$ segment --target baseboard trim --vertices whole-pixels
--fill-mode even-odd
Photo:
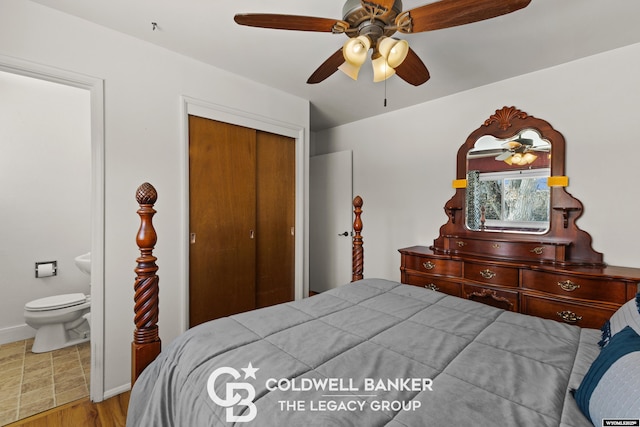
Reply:
[[[128,383],[123,385],[109,390],[105,390],[104,395],[104,400],[105,400],[128,391],[131,390],[131,385],[132,384]]]
[[[35,337],[36,330],[25,324],[6,328],[0,329],[0,344],[5,344]]]

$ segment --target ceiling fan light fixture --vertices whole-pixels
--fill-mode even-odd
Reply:
[[[354,80],[357,80],[359,72],[361,65],[354,65],[348,62],[345,62],[337,68],[345,74]]]
[[[343,46],[343,55],[347,63],[358,66],[362,65],[366,61],[367,53],[371,46],[371,40],[366,36],[357,36],[359,37],[349,38]]]
[[[342,19],[270,13],[242,13],[234,15],[234,20],[238,25],[272,29],[343,34],[355,39],[344,45],[320,65],[307,80],[308,85],[318,83],[333,75],[344,60],[356,66],[363,64],[362,52],[373,48],[377,55],[379,50],[384,53],[387,66],[377,80],[382,81],[395,73],[394,68],[398,68],[398,76],[406,82],[414,86],[419,86],[428,81],[430,77],[428,70],[416,53],[409,47],[406,41],[390,38],[397,32],[407,34],[438,30],[477,22],[514,12],[527,6],[532,0],[431,0],[426,4],[405,11],[401,0],[345,0]]]
[[[395,74],[395,69],[388,64],[386,59],[382,56],[378,56],[378,57],[372,60],[373,74],[374,72],[373,82],[379,82],[384,81]]]
[[[378,42],[378,51],[387,62],[390,67],[395,68],[399,66],[407,57],[409,50],[409,43],[405,40],[401,40],[389,37],[381,37]]]

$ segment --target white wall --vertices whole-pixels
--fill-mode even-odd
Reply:
[[[305,129],[305,140],[308,141],[309,106],[307,101],[227,73],[215,68],[88,22],[27,1],[19,0],[3,0],[0,4],[0,54],[103,79],[105,83],[105,241],[104,285],[105,289],[105,341],[104,388],[107,397],[126,388],[130,379],[130,343],[132,339],[134,261],[138,255],[134,238],[139,224],[134,196],[137,186],[145,181],[151,182],[160,192],[154,220],[159,236],[155,253],[158,258],[160,281],[160,323],[161,337],[165,346],[179,333],[184,315],[182,310],[185,275],[184,255],[185,227],[185,155],[181,114],[181,96],[187,96],[277,122],[293,124]]]
[[[85,90],[0,71],[0,216],[0,293],[4,296],[0,300],[0,344],[34,336],[36,331],[24,323],[23,307],[28,301],[52,295],[76,292],[89,293],[89,278],[74,265],[74,257],[90,251],[91,149],[90,141],[89,94]],[[35,278],[35,262],[50,261],[57,260],[57,276]]]
[[[413,107],[314,134],[312,153],[318,154],[349,149],[353,151],[354,177],[354,193],[363,196],[363,233],[365,252],[365,277],[381,277],[399,280],[400,257],[396,249],[414,245],[430,245],[447,219],[443,206],[454,193],[451,183],[455,176],[455,159],[458,148],[495,110],[512,105],[531,115],[544,119],[564,135],[567,145],[566,172],[570,179],[568,191],[583,202],[585,210],[577,225],[592,235],[594,249],[604,253],[607,264],[640,267],[640,253],[637,246],[640,239],[640,200],[638,188],[640,177],[635,159],[639,154],[637,137],[640,91],[640,43],[560,66],[468,91]]]

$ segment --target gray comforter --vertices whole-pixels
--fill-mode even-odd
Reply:
[[[132,390],[127,426],[181,426],[188,427],[233,425],[242,426],[478,426],[573,426],[591,426],[588,420],[580,413],[570,392],[579,382],[598,353],[599,331],[504,311],[492,307],[421,288],[378,279],[367,279],[306,299],[220,319],[192,328],[175,340],[143,373]]]

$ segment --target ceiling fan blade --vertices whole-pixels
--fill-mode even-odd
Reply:
[[[502,161],[503,161],[509,158],[514,154],[509,151],[506,151],[496,157],[495,160]]]
[[[501,144],[501,147],[508,150],[513,150],[517,149],[523,145],[519,142],[515,140],[511,140]]]
[[[430,76],[429,72],[423,62],[413,50],[410,47],[407,56],[404,60],[395,70],[397,75],[408,83],[409,83],[415,86],[419,86],[429,80]]]
[[[414,33],[448,28],[480,21],[510,13],[523,8],[529,4],[531,0],[442,0],[437,2],[421,6],[406,12],[411,18],[412,24],[409,28],[405,27],[399,28],[399,31],[407,33]],[[402,19],[402,15],[398,16],[397,23]]]
[[[530,147],[530,151],[543,152],[549,152],[550,150],[550,146],[532,146],[534,147]]]
[[[324,18],[303,16],[276,14],[263,14],[257,13],[255,14],[236,14],[233,19],[237,24],[248,26],[275,29],[290,30],[324,32],[332,32],[336,24],[343,28],[349,28],[349,24],[343,21],[329,18]]]
[[[324,63],[319,66],[309,78],[307,81],[308,84],[314,84],[319,83],[323,81],[329,77],[337,71],[339,66],[345,62],[344,56],[341,48],[328,58]]]

